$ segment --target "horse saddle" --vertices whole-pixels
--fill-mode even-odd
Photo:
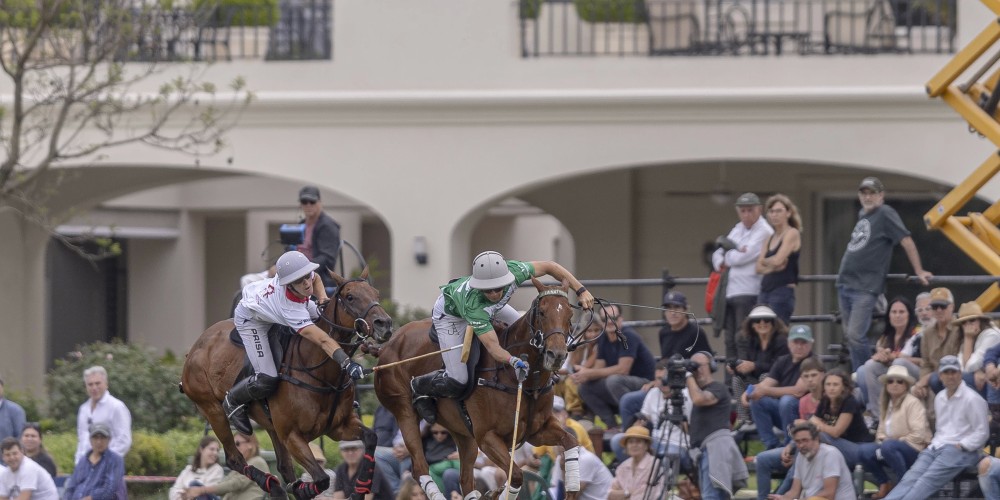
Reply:
[[[465,366],[468,372],[467,382],[460,396],[454,399],[461,402],[467,400],[475,388],[478,384],[477,372],[482,350],[482,344],[478,337],[473,334],[468,361]],[[428,334],[432,343],[439,345],[439,335],[432,321]]]
[[[286,326],[278,324],[272,324],[268,331],[267,336],[275,366],[280,369],[284,351],[286,350],[294,334],[293,330]],[[235,379],[234,384],[254,374],[254,368],[250,363],[249,356],[245,353],[243,367]],[[235,327],[230,333],[229,338],[232,343],[242,348],[244,346],[238,330]]]

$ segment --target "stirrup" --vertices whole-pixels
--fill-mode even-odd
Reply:
[[[434,398],[424,395],[419,396],[415,396],[412,404],[419,416],[431,425],[436,424],[436,402]]]
[[[247,404],[241,404],[233,406],[229,399],[228,392],[223,402],[223,409],[230,424],[239,432],[245,435],[251,435],[253,432],[252,425],[249,418],[247,410]]]

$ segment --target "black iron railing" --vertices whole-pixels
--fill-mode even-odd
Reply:
[[[518,0],[522,57],[562,56],[631,55],[654,56],[679,55],[769,55],[951,53],[955,51],[954,44],[957,0]]]

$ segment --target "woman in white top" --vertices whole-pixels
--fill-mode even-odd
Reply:
[[[169,500],[182,500],[184,490],[192,486],[208,486],[219,482],[224,477],[224,470],[218,462],[220,447],[218,440],[214,436],[210,435],[202,438],[199,444],[198,449],[193,458],[191,465],[186,466],[178,476],[174,484],[169,491]],[[210,495],[205,495],[205,498],[217,498]]]

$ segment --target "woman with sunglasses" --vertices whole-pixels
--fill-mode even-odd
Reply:
[[[279,258],[276,265],[276,275],[270,279],[250,283],[243,289],[242,298],[234,311],[234,321],[255,373],[251,376],[238,382],[227,394],[223,402],[223,408],[231,423],[242,434],[252,434],[252,429],[247,412],[247,405],[253,401],[267,397],[277,388],[279,380],[268,340],[268,332],[273,324],[284,325],[319,346],[355,381],[363,376],[363,368],[351,360],[339,344],[312,322],[320,316],[316,303],[309,299],[314,295],[320,304],[329,301],[322,281],[315,271],[319,266],[297,251],[288,251]]]
[[[474,258],[471,276],[455,279],[440,287],[441,293],[433,306],[432,321],[440,342],[445,368],[414,378],[411,382],[414,406],[420,416],[429,423],[436,422],[436,397],[454,398],[460,394],[468,380],[468,372],[460,350],[451,348],[462,345],[468,328],[478,338],[489,355],[499,362],[507,363],[526,376],[528,369],[527,362],[513,356],[500,344],[492,323],[493,319],[510,325],[521,316],[508,302],[521,283],[533,277],[548,275],[559,281],[565,281],[576,294],[583,309],[592,309],[594,298],[572,273],[559,264],[551,261],[527,261],[505,260],[499,252],[485,251]]]
[[[901,478],[917,459],[919,453],[929,444],[932,437],[924,406],[909,390],[916,380],[905,366],[893,365],[880,378],[882,389],[880,400],[881,414],[885,416],[878,425],[875,442],[858,445],[858,458],[861,465],[874,476],[880,490],[870,498],[881,499],[888,495],[895,484],[886,474],[885,466],[892,470],[896,479]]]
[[[748,358],[744,360],[733,360],[727,365],[727,369],[732,375],[732,393],[737,396],[742,395],[749,385],[757,382],[770,371],[773,363],[778,357],[789,354],[787,338],[788,328],[772,309],[764,304],[753,308],[742,326],[737,341],[747,343]],[[741,402],[737,407],[737,421],[734,427],[738,429],[751,421],[750,409]]]
[[[57,468],[55,462],[42,443],[42,436],[39,424],[35,422],[29,422],[25,426],[21,433],[20,440],[21,447],[24,455],[32,459],[50,474],[54,479],[57,474]]]
[[[888,314],[888,323],[883,333],[876,342],[875,354],[857,371],[857,380],[869,414],[877,421],[881,416],[880,399],[883,389],[882,384],[879,382],[891,366],[898,365],[903,366],[914,380],[920,375],[920,367],[909,359],[918,349],[919,336],[915,336],[919,322],[912,303],[906,297],[898,296],[890,301],[887,308]]]

